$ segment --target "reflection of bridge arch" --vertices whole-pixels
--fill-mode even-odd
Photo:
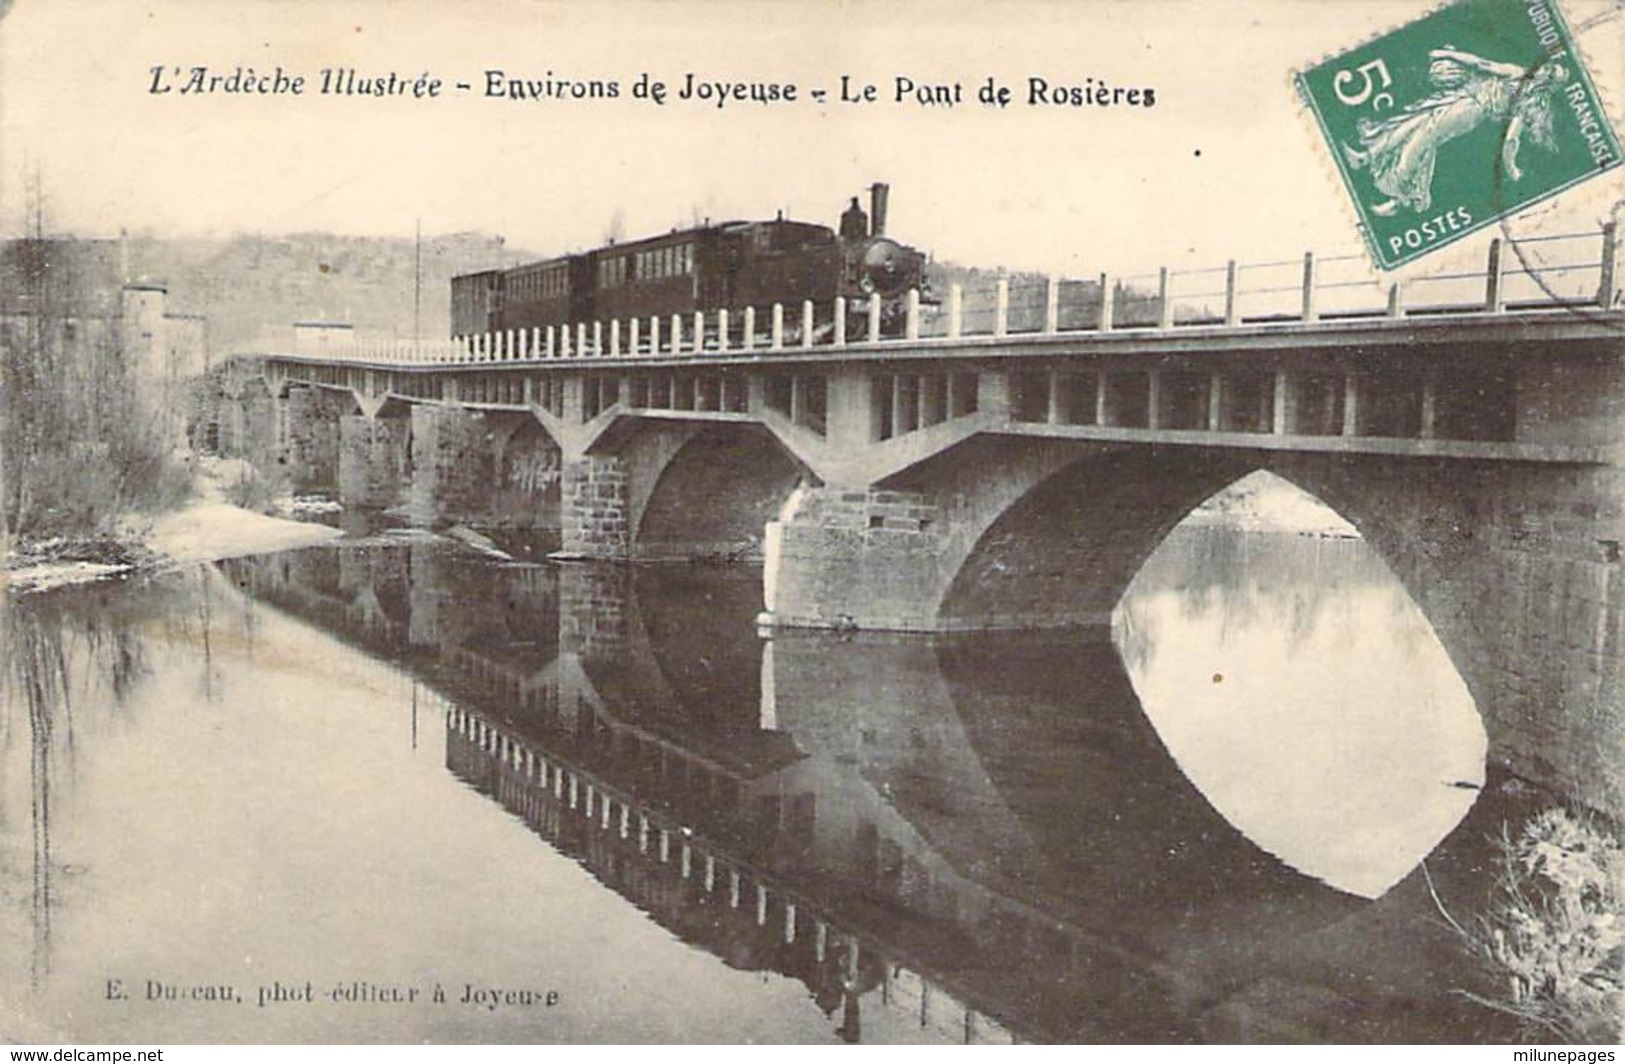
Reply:
[[[730,686],[696,671],[694,662],[727,658],[706,645],[726,635],[720,629],[688,642],[675,617],[639,606],[626,567],[521,568],[434,564],[442,552],[414,548],[325,550],[227,564],[240,583],[350,639],[377,646],[369,622],[409,579],[408,622],[390,616],[386,652],[456,703],[447,737],[447,765],[676,934],[742,968],[777,971],[805,981],[816,1000],[852,1030],[859,1011],[841,986],[856,986],[866,1030],[891,1009],[965,1038],[1006,1032],[1051,1039],[1193,1036],[1199,1022],[1271,967],[1249,950],[1324,959],[1313,947],[1326,916],[1346,914],[1352,903],[1312,884],[1276,891],[1283,869],[1236,854],[1241,844],[1197,798],[1170,816],[1160,798],[1187,785],[1172,766],[1145,762],[1155,737],[1132,711],[1132,692],[1105,644],[1089,685],[1074,692],[1085,703],[1059,733],[1044,700],[1002,681],[1059,683],[1039,660],[1005,644],[966,646],[904,636],[782,635],[764,653],[756,715],[695,709]],[[622,615],[615,633],[584,638],[570,612]],[[692,603],[691,573],[661,592]],[[1163,875],[1215,885],[1183,896]],[[1262,931],[1237,936],[1228,916]],[[535,630],[557,617],[556,641]],[[749,688],[732,661],[733,688]]]

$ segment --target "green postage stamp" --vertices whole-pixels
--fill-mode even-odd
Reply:
[[[1297,74],[1298,89],[1314,114],[1356,208],[1378,266],[1396,268],[1621,163],[1621,146],[1555,0],[1461,0]]]

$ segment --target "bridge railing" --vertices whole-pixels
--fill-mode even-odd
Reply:
[[[1174,270],[1119,277],[1080,278],[989,275],[935,294],[907,293],[899,307],[886,305],[878,295],[848,302],[784,304],[512,330],[439,340],[361,340],[294,352],[328,361],[420,365],[551,362],[559,360],[670,357],[794,350],[927,340],[941,342],[996,337],[1132,330],[1157,330],[1357,319],[1621,305],[1621,244],[1614,223],[1599,231],[1491,242],[1484,268],[1386,283],[1369,275],[1366,256],[1351,254]]]

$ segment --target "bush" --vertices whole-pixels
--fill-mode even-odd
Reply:
[[[1495,900],[1474,941],[1477,952],[1507,980],[1507,998],[1494,1001],[1471,995],[1481,1003],[1519,1017],[1530,1040],[1615,1044],[1625,1037],[1625,850],[1612,832],[1591,819],[1559,808],[1547,810],[1530,820],[1516,838],[1506,833],[1501,842],[1501,866]]]
[[[226,492],[227,500],[235,506],[263,514],[274,515],[279,512],[279,501],[287,492],[287,486],[280,477],[265,474],[246,462],[239,465],[236,480],[227,485]]]

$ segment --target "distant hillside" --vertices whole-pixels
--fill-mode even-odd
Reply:
[[[410,336],[414,319],[414,241],[409,238],[341,237],[319,232],[284,235],[242,234],[224,238],[167,239],[147,236],[124,237],[122,254],[128,279],[161,282],[169,288],[172,312],[204,314],[209,320],[210,347],[217,355],[247,350],[265,338],[283,338],[295,321],[325,320],[347,322],[366,332]],[[543,257],[507,247],[502,237],[469,233],[424,238],[422,245],[420,322],[424,336],[443,337],[449,330],[449,281],[453,275]]]
[[[951,285],[960,284],[964,293],[968,329],[990,328],[994,287],[1001,277],[1009,283],[1009,329],[1015,333],[1040,329],[1046,312],[1048,275],[1036,272],[970,267],[950,262],[930,262],[926,268],[926,279],[936,298],[945,299]],[[1099,321],[1100,284],[1096,279],[1062,278],[1058,324],[1061,329],[1089,328]],[[1156,292],[1127,286],[1119,280],[1114,285],[1114,319],[1119,325],[1155,323],[1160,304]],[[972,321],[978,314],[989,321]]]

